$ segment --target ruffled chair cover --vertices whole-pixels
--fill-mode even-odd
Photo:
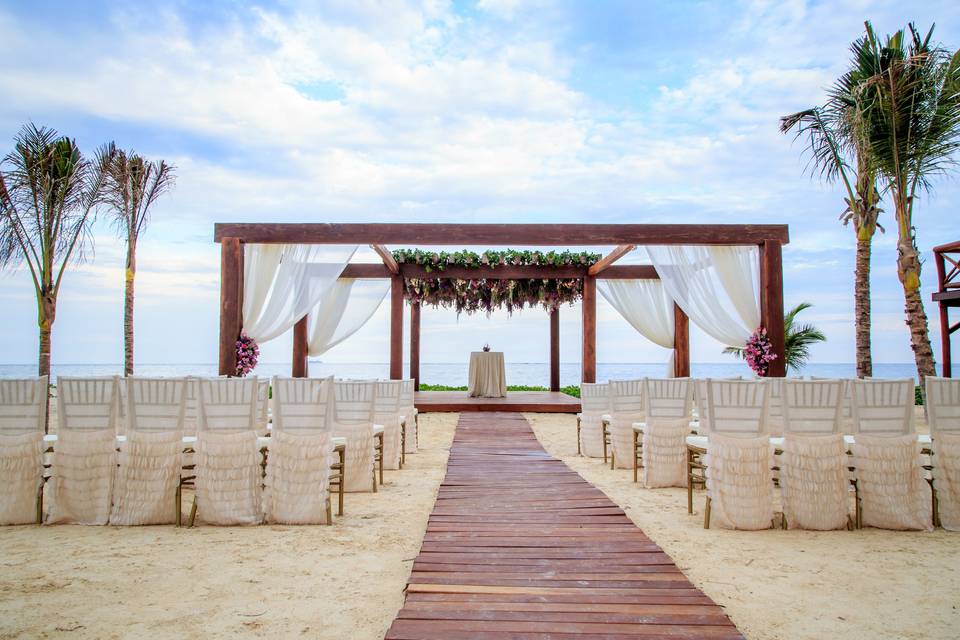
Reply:
[[[581,416],[580,438],[581,442],[581,454],[587,457],[598,458],[603,457],[603,415],[594,413],[583,413]]]
[[[404,420],[405,436],[405,453],[416,453],[418,449],[418,412],[415,406],[415,387],[413,379],[404,379],[400,381],[401,383],[401,412]]]
[[[404,417],[402,381],[395,380],[377,382],[374,422],[384,427],[383,446],[383,465],[385,469],[396,470],[400,468],[401,454],[401,421]]]
[[[113,479],[117,462],[115,429],[80,431],[64,429],[58,435],[47,490],[49,509],[47,524],[65,523],[93,525],[107,525],[110,516]]]
[[[711,522],[723,528],[747,530],[758,530],[771,528],[774,514],[772,480],[773,451],[768,437],[728,437],[711,432],[704,461],[706,466],[706,487],[708,496],[711,500]]]
[[[641,481],[646,488],[674,487],[687,487],[686,438],[689,432],[689,418],[649,417],[645,425],[642,437],[642,454],[643,466],[641,470]]]
[[[295,434],[283,431],[278,431],[272,435],[263,498],[266,520],[271,523],[288,524],[329,524],[327,508],[329,497],[329,480],[333,449],[330,434],[326,432],[314,432],[307,434]]]
[[[804,436],[788,434],[784,441],[780,464],[780,483],[782,490],[783,512],[788,524],[792,528],[819,530],[844,529],[848,522],[848,490],[849,485],[847,448],[842,435]]]
[[[371,425],[359,424],[334,424],[334,431],[335,435],[346,439],[345,462],[346,466],[344,488],[344,492],[368,492],[372,490],[372,475],[375,458],[375,439]]]
[[[934,463],[933,476],[938,498],[940,523],[943,528],[952,531],[960,531],[960,433],[950,433],[942,432],[937,434],[933,443],[934,457]]]
[[[892,436],[872,436],[859,433],[853,446],[853,460],[862,508],[862,521],[865,526],[898,530],[932,530],[931,498],[929,484],[925,481],[916,435]]]
[[[633,441],[633,423],[645,421],[644,413],[615,413],[612,417],[609,429],[611,445],[614,456],[614,467],[620,469],[632,469],[634,452]]]
[[[42,484],[44,443],[42,432],[0,435],[0,511],[0,525],[10,525],[36,523],[37,519],[36,509],[38,494]]]
[[[149,433],[132,431],[128,435],[126,441],[121,443],[113,495],[113,503],[110,522],[115,525],[142,525],[167,524],[175,522],[176,514],[174,509],[182,462],[183,443],[180,435],[177,431]]]
[[[384,426],[384,439],[383,446],[384,468],[390,470],[396,470],[400,468],[401,450],[401,416],[396,414],[388,414],[390,415],[377,416],[376,423]]]
[[[195,449],[196,475],[196,497],[198,517],[205,523],[217,525],[244,525],[259,524],[262,519],[261,457],[256,434],[253,430],[233,433],[223,433],[200,429]]]

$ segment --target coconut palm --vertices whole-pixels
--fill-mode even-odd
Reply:
[[[796,324],[796,316],[803,311],[812,307],[811,303],[803,302],[794,307],[784,315],[785,349],[786,368],[797,373],[809,362],[810,348],[813,344],[826,341],[826,337],[821,331],[811,324]],[[724,352],[743,358],[743,348],[727,347]]]
[[[40,375],[50,375],[51,334],[56,315],[57,300],[67,266],[82,260],[90,239],[89,229],[96,207],[101,204],[106,164],[112,152],[110,144],[100,148],[92,161],[84,158],[75,141],[51,129],[30,124],[23,127],[15,138],[15,149],[0,162],[0,267],[15,267],[25,264],[30,272],[37,300],[39,335],[38,371]]]
[[[107,166],[107,176],[105,199],[110,207],[119,235],[127,244],[125,276],[124,319],[124,375],[133,375],[134,363],[134,288],[136,272],[136,252],[140,235],[149,221],[150,208],[159,197],[173,186],[175,179],[175,167],[162,161],[150,162],[132,151],[115,150]]]
[[[822,106],[809,109],[781,118],[780,132],[795,131],[796,138],[806,138],[810,160],[807,170],[828,182],[841,181],[846,191],[845,209],[840,216],[841,223],[852,226],[856,239],[854,294],[856,367],[858,377],[872,377],[871,330],[871,301],[870,276],[873,238],[877,229],[884,230],[878,222],[880,210],[876,170],[869,156],[870,146],[853,126],[855,119],[855,100],[858,85],[872,74],[872,68],[863,66],[863,60],[855,55],[850,69],[833,84],[827,102]]]
[[[925,378],[936,374],[935,366],[920,289],[921,264],[915,236],[914,206],[920,193],[930,190],[932,177],[946,172],[955,165],[955,153],[960,146],[960,50],[952,54],[940,46],[932,44],[933,26],[923,37],[911,23],[908,38],[902,29],[881,43],[871,24],[866,22],[864,37],[854,43],[854,53],[869,74],[856,88],[852,123],[857,137],[866,141],[870,158],[892,200],[896,218],[898,237],[897,271],[904,292],[905,312],[921,386]]]

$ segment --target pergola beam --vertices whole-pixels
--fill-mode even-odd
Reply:
[[[432,270],[428,272],[424,266],[412,264],[399,264],[399,272],[405,278],[432,279],[527,279],[556,278],[565,279],[582,278],[588,275],[588,269],[582,266],[510,265],[468,267],[450,266],[442,270]],[[611,265],[595,277],[599,279],[660,279],[652,265]],[[384,264],[357,263],[348,265],[341,275],[342,278],[365,279],[389,278],[393,275]]]
[[[392,253],[382,244],[371,244],[370,246],[381,258],[385,266],[391,275],[396,275],[400,273],[399,267]]]
[[[789,242],[788,225],[750,224],[495,224],[424,223],[418,224],[394,223],[216,223],[215,228],[215,242],[230,237],[249,243],[368,244],[450,245],[537,246],[662,245],[758,245],[767,240],[785,244]]]
[[[596,276],[611,266],[619,259],[636,248],[636,245],[628,244],[618,246],[596,263],[588,268],[588,275]]]

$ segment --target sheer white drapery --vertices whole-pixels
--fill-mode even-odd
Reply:
[[[639,279],[623,280],[616,279],[604,280],[597,280],[598,291],[635,330],[649,340],[657,345],[671,350],[668,362],[668,375],[673,375],[673,353],[675,329],[674,300],[668,293],[660,280]]]
[[[281,335],[290,329],[327,296],[356,250],[358,246],[246,244],[244,258],[244,289],[243,324],[245,332],[261,344]]]
[[[333,347],[347,339],[365,325],[377,310],[390,289],[390,279],[369,279],[359,280],[343,278],[336,281],[328,294],[321,301],[318,306],[309,312],[309,335],[308,352],[311,357],[318,357]]]
[[[729,346],[743,347],[749,337],[760,325],[759,280],[759,250],[753,246],[647,246],[647,252],[660,277],[667,295],[673,298],[695,324],[715,339]]]

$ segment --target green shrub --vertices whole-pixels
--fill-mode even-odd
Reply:
[[[422,384],[418,387],[420,391],[467,391],[467,386],[454,386],[434,384]],[[508,385],[507,391],[550,391],[546,387],[540,386],[516,385]],[[561,392],[574,397],[580,398],[580,387],[575,385],[571,385],[560,388]]]

